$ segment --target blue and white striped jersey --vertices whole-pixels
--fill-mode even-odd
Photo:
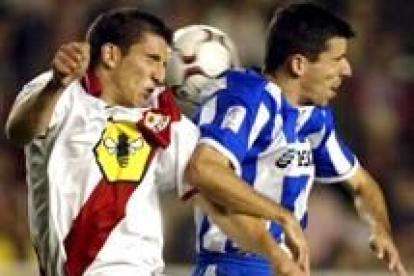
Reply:
[[[351,174],[358,164],[356,157],[340,140],[335,133],[332,114],[329,108],[311,107],[293,107],[286,99],[276,84],[269,82],[262,76],[251,70],[241,71],[228,71],[222,79],[210,86],[211,91],[206,91],[210,96],[201,107],[194,119],[201,129],[201,137],[199,143],[207,143],[226,156],[231,162],[237,174],[257,190],[292,211],[305,228],[307,221],[307,201],[312,184],[316,178],[322,182],[332,182],[346,179]],[[200,253],[216,252],[237,254],[240,250],[200,210],[196,208],[197,248]],[[275,238],[280,241],[282,234],[280,226],[273,222],[269,223],[269,229]]]

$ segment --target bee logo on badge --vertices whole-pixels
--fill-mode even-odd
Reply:
[[[126,181],[131,182],[139,182],[143,176],[150,160],[152,147],[146,141],[134,123],[126,122],[117,122],[109,120],[103,132],[100,140],[94,150],[95,156],[98,164],[107,180],[110,182]]]

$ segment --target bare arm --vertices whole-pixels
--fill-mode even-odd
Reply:
[[[276,204],[269,198],[255,191],[251,186],[246,183],[236,175],[231,167],[228,159],[223,155],[210,146],[202,144],[197,146],[195,151],[190,161],[185,173],[187,178],[191,184],[199,188],[202,193],[209,199],[223,206],[231,211],[277,221],[283,223],[287,220],[294,220],[291,213],[282,207]]]
[[[267,229],[264,220],[259,218],[245,215],[229,213],[199,194],[195,196],[195,202],[203,211],[207,213],[212,220],[235,242],[246,250],[253,251],[266,257],[270,262],[276,275],[296,276],[309,274],[308,267],[302,268],[291,259],[287,252],[282,249],[271,235]]]
[[[371,245],[377,256],[381,259],[385,258],[388,263],[390,269],[402,276],[408,275],[400,259],[398,251],[395,246],[391,236],[391,230],[384,198],[378,184],[368,172],[360,167],[357,171],[345,184],[352,192],[356,208],[360,217],[364,219],[370,226],[372,235],[371,238]]]
[[[25,145],[37,136],[44,134],[47,129],[57,101],[65,87],[76,78],[80,77],[85,71],[89,62],[89,48],[87,44],[74,42],[62,46],[56,54],[52,62],[53,77],[43,88],[18,98],[13,106],[6,123],[6,134],[9,139],[20,145]]]
[[[292,247],[291,249],[301,265],[305,268],[308,261],[308,250],[306,241],[302,230],[298,222],[289,211],[277,204],[267,197],[257,192],[234,173],[227,158],[213,148],[207,145],[198,145],[190,161],[186,171],[186,176],[190,183],[199,188],[202,195],[207,199],[212,201],[223,207],[230,212],[238,213],[267,219],[279,222],[285,231],[289,243]]]

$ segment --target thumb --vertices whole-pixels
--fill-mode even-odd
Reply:
[[[90,57],[91,55],[90,50],[91,52],[90,44],[87,42],[78,42],[77,45],[76,45],[81,56],[80,66],[79,70],[81,73],[86,71],[88,69],[90,62]]]
[[[382,259],[384,258],[384,251],[382,247],[378,246],[378,244],[375,238],[371,238],[370,241],[370,247],[373,252],[377,255],[377,258]]]

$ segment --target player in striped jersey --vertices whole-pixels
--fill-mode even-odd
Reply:
[[[354,34],[350,26],[334,15],[312,4],[304,3],[289,6],[276,13],[269,30],[263,75],[251,70],[229,71],[223,78],[210,85],[206,94],[212,95],[202,106],[196,117],[201,131],[201,137],[187,171],[188,178],[205,195],[219,204],[225,202],[226,198],[232,198],[241,205],[246,204],[247,214],[269,218],[268,214],[249,204],[249,196],[240,192],[236,183],[245,183],[293,212],[304,228],[307,222],[307,200],[313,182],[344,183],[351,191],[359,213],[371,227],[373,247],[379,258],[384,258],[390,269],[401,275],[407,275],[391,236],[387,213],[382,193],[374,179],[359,164],[357,158],[341,140],[336,132],[332,112],[327,105],[337,92],[343,79],[351,75],[351,68],[345,56],[348,41]],[[193,275],[271,275],[271,267],[263,257],[243,250],[223,233],[199,208],[196,213],[197,239],[197,260]],[[283,231],[277,223],[270,221],[266,225],[277,242],[284,243]],[[280,271],[276,268],[277,275],[296,275]]]

